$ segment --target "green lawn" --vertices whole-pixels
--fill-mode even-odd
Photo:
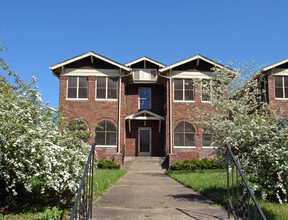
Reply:
[[[59,208],[55,207],[41,207],[39,208],[44,209],[43,213],[38,211],[32,207],[26,210],[18,210],[17,214],[12,212],[4,215],[0,214],[0,220],[21,219],[21,220],[26,219],[65,219],[69,217],[69,213],[70,209],[65,211],[66,210],[60,210]],[[94,194],[94,199],[101,195],[105,192],[114,184],[121,178],[125,175],[127,171],[123,170],[106,170],[96,169],[94,173],[94,184],[93,188]]]
[[[197,170],[193,171],[167,171],[166,174],[179,182],[209,198],[219,204],[223,205],[227,208],[227,179],[225,170]],[[281,220],[288,219],[288,204],[283,205],[266,202],[259,201],[260,205],[264,212],[267,218],[273,220]]]
[[[93,192],[94,190],[94,195],[95,199],[99,196],[106,192],[109,188],[113,185],[121,178],[125,175],[127,171],[123,170],[112,170],[98,169],[100,170],[95,170]]]

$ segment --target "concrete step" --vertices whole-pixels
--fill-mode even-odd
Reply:
[[[125,157],[124,161],[124,165],[123,168],[128,171],[164,171],[166,168],[165,157]]]

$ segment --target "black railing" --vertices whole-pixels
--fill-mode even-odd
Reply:
[[[227,159],[227,185],[228,207],[228,218],[230,218],[230,213],[232,213],[234,219],[261,219],[266,220],[266,218],[256,199],[245,178],[238,163],[237,162],[229,146],[226,143]]]
[[[93,184],[94,164],[94,160],[95,144],[93,144],[91,148],[82,178],[76,198],[70,219],[70,220],[77,219],[87,219],[92,218],[92,212],[93,192]]]

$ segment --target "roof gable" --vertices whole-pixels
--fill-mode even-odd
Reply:
[[[86,53],[70,59],[54,65],[49,68],[49,69],[53,71],[54,74],[59,75],[64,67],[71,68],[93,68],[112,69],[119,68],[128,71],[132,70],[131,69],[117,62],[100,55],[91,51]]]
[[[163,64],[152,59],[148,57],[145,56],[140,58],[125,64],[125,66],[128,66],[132,68],[154,68],[156,67],[157,69],[160,68],[167,66]]]
[[[277,67],[278,68],[287,68],[288,70],[288,58],[283,60],[268,66],[263,68],[262,72],[264,72]]]
[[[203,56],[198,54],[194,56],[175,63],[167,66],[159,70],[160,72],[164,72],[171,69],[178,70],[189,70],[193,69],[195,72],[195,70],[199,70],[210,71],[212,67],[216,66],[217,67],[223,68],[224,66]]]

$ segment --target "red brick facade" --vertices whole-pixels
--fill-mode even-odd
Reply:
[[[100,122],[106,121],[112,123],[116,129],[116,145],[110,146],[95,147],[99,158],[105,157],[121,164],[123,156],[139,156],[139,129],[144,128],[150,128],[151,132],[151,150],[149,156],[167,157],[170,165],[178,160],[193,159],[200,159],[210,157],[215,157],[213,148],[202,147],[202,129],[200,123],[199,112],[209,111],[213,111],[208,102],[202,102],[201,97],[201,77],[210,78],[206,73],[211,71],[211,67],[217,64],[204,57],[199,55],[169,66],[167,66],[145,57],[125,65],[120,64],[92,52],[88,53],[56,65],[50,68],[53,72],[60,80],[60,88],[59,107],[63,115],[71,121],[76,120],[81,120],[93,131]],[[83,100],[67,99],[68,76],[88,76],[88,98]],[[96,98],[96,93],[97,77],[108,77],[112,75],[117,78],[117,98],[113,100],[100,100]],[[181,147],[174,146],[174,131],[177,125],[182,122],[187,122],[194,127],[195,133],[195,146]],[[176,78],[195,79],[194,88],[194,100],[189,102],[184,102],[174,101],[174,82]],[[149,88],[151,92],[151,108],[142,112],[143,109],[139,109],[139,88]],[[143,69],[142,77],[147,77],[150,69],[157,71],[157,80],[145,82],[135,82],[134,73],[135,69]],[[69,69],[65,71],[66,66]],[[91,139],[91,143],[95,140]]]

